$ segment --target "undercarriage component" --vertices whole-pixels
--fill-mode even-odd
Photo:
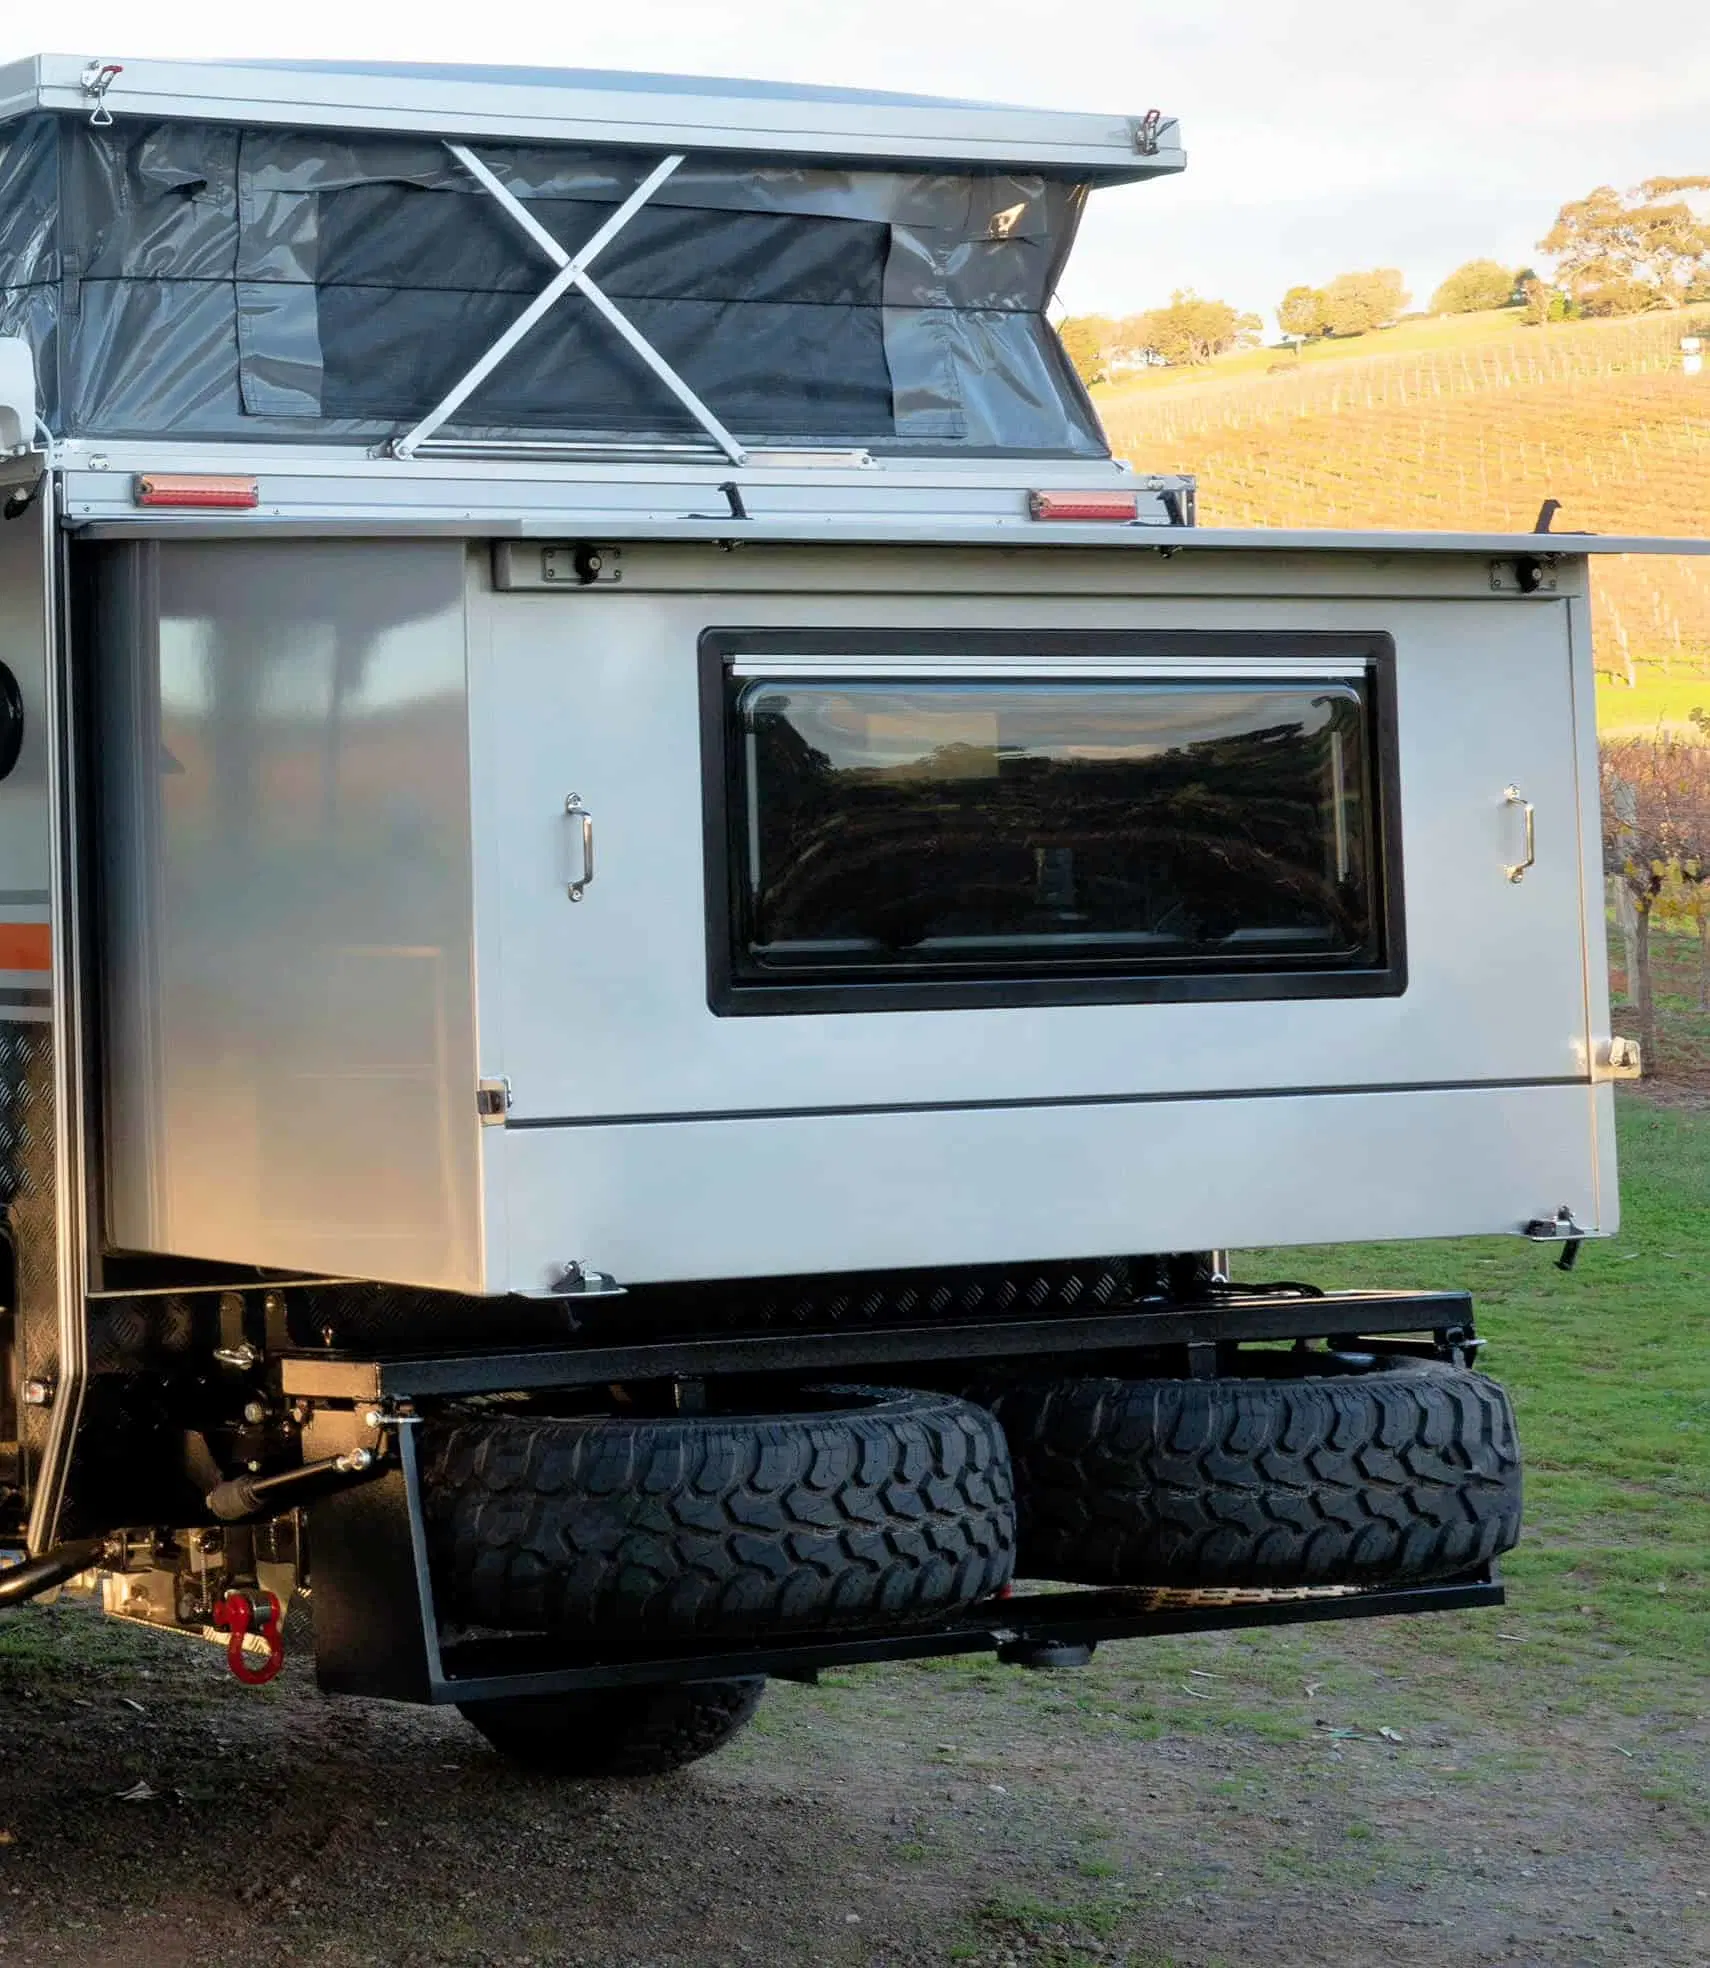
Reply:
[[[748,1723],[758,1707],[766,1683],[760,1677],[734,1680],[671,1684],[594,1693],[497,1700],[463,1705],[462,1714],[504,1758],[539,1774],[568,1778],[639,1778],[678,1769],[720,1749]]]
[[[1185,1359],[1193,1346],[1234,1347],[1244,1342],[1362,1334],[1428,1335],[1417,1341],[1388,1341],[1382,1350],[1401,1353],[1417,1347],[1437,1358],[1457,1358],[1473,1344],[1473,1303],[1465,1292],[1245,1292],[1231,1287],[1198,1298],[1101,1302],[1097,1311],[1058,1310],[1048,1317],[931,1317],[924,1305],[911,1321],[867,1329],[733,1330],[637,1337],[595,1329],[569,1343],[401,1355],[295,1351],[280,1362],[281,1386],[287,1398],[360,1403],[593,1386],[695,1374],[842,1373],[873,1379],[915,1379],[904,1367],[929,1369],[1059,1355],[1142,1352]]]
[[[97,1538],[64,1544],[38,1558],[27,1560],[0,1573],[0,1608],[22,1604],[64,1583],[98,1564],[106,1550],[106,1540]]]
[[[1516,1542],[1520,1528],[1521,1466],[1511,1406],[1496,1382],[1452,1364],[1390,1356],[1293,1351],[1246,1355],[1239,1379],[1020,1378],[981,1389],[1004,1425],[1016,1467],[1022,1566],[1031,1575],[1106,1585],[1282,1588],[1413,1583],[1485,1568]]]
[[[253,1612],[250,1654],[256,1654],[268,1596],[283,1606],[293,1605],[305,1581],[297,1517],[290,1514],[261,1523],[165,1532],[122,1534],[111,1539],[102,1586],[102,1604],[108,1614],[140,1624],[216,1639],[222,1633],[217,1611],[234,1593],[249,1597]]]
[[[298,1506],[369,1476],[379,1466],[375,1451],[358,1446],[343,1453],[309,1462],[269,1477],[242,1475],[223,1481],[209,1490],[205,1500],[210,1511],[225,1523],[254,1522]]]

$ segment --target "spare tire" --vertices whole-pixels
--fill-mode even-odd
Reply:
[[[1015,1530],[1011,1468],[1002,1433],[990,1413],[950,1395],[834,1386],[791,1397],[810,1410],[780,1415],[560,1416],[467,1407],[423,1424],[422,1498],[439,1600],[451,1618],[473,1625],[539,1631],[601,1646],[740,1639],[911,1622],[959,1610],[995,1593],[1012,1577]]]
[[[1276,1353],[1247,1355],[1250,1376],[1195,1379],[1078,1378],[1000,1383],[979,1391],[1003,1423],[1015,1465],[1020,1531],[1019,1563],[1027,1575],[1089,1584],[1278,1588],[1422,1581],[1475,1571],[1517,1542],[1521,1511],[1521,1464],[1512,1410],[1504,1390],[1485,1376],[1444,1363],[1378,1355],[1369,1370],[1347,1367],[1325,1354]]]

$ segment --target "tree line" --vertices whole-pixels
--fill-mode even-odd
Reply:
[[[1657,1022],[1652,957],[1652,926],[1692,929],[1699,942],[1699,1007],[1710,1011],[1710,742],[1710,709],[1693,710],[1694,735],[1662,733],[1654,737],[1605,740],[1601,748],[1601,786],[1605,869],[1625,947],[1628,993],[1638,1021],[1641,1056],[1648,1070],[1656,1070]]]
[[[1451,273],[1434,292],[1428,312],[1436,316],[1517,306],[1527,323],[1627,314],[1710,301],[1710,196],[1710,176],[1649,178],[1626,194],[1606,185],[1562,206],[1538,248],[1555,262],[1550,279],[1530,267],[1511,268],[1487,257],[1468,261]],[[1127,317],[1075,316],[1059,325],[1064,348],[1085,382],[1096,383],[1138,366],[1196,364],[1263,339],[1261,319],[1224,301],[1178,289],[1167,305]],[[1276,308],[1283,337],[1292,344],[1365,334],[1395,324],[1411,304],[1401,272],[1393,267],[1343,273],[1321,287],[1293,285]]]

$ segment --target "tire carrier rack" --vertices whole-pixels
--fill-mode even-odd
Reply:
[[[390,1448],[382,1475],[314,1502],[309,1509],[317,1674],[328,1692],[439,1704],[756,1675],[810,1681],[826,1667],[981,1651],[1022,1662],[1107,1641],[1272,1625],[1501,1606],[1506,1594],[1494,1571],[1399,1588],[1329,1587],[1276,1592],[1074,1589],[1005,1596],[949,1619],[705,1652],[610,1658],[583,1657],[540,1635],[455,1636],[442,1633],[428,1560],[416,1444],[417,1402],[485,1393],[538,1391],[621,1382],[854,1371],[882,1376],[896,1368],[1182,1347],[1191,1372],[1216,1372],[1218,1350],[1248,1341],[1321,1339],[1350,1350],[1381,1334],[1383,1351],[1465,1362],[1478,1351],[1468,1294],[1412,1292],[1244,1295],[1230,1291],[1191,1305],[1108,1307],[1096,1314],[827,1333],[776,1332],[630,1343],[533,1346],[493,1353],[365,1358],[330,1352],[288,1354],[281,1362],[281,1392],[307,1408],[304,1452],[319,1457],[374,1443]]]

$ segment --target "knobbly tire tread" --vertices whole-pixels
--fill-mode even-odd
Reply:
[[[539,1774],[564,1778],[636,1778],[666,1774],[718,1750],[745,1726],[757,1709],[766,1684],[761,1677],[708,1682],[607,1689],[595,1693],[509,1699],[459,1705],[463,1715],[506,1760]]]
[[[422,1500],[435,1586],[446,1614],[466,1624],[547,1632],[577,1644],[721,1640],[897,1625],[962,1609],[997,1592],[1013,1575],[1015,1521],[1010,1463],[1001,1428],[987,1411],[948,1394],[862,1388],[815,1389],[824,1411],[775,1416],[568,1417],[455,1409],[423,1426]]]
[[[1124,1379],[1098,1378],[996,1382],[974,1391],[1004,1423],[1015,1468],[1020,1526],[1019,1562],[1026,1575],[1088,1584],[1272,1588],[1424,1582],[1480,1569],[1517,1542],[1521,1512],[1521,1465],[1513,1414],[1505,1391],[1488,1377],[1445,1363],[1379,1355],[1375,1370],[1299,1378]]]

